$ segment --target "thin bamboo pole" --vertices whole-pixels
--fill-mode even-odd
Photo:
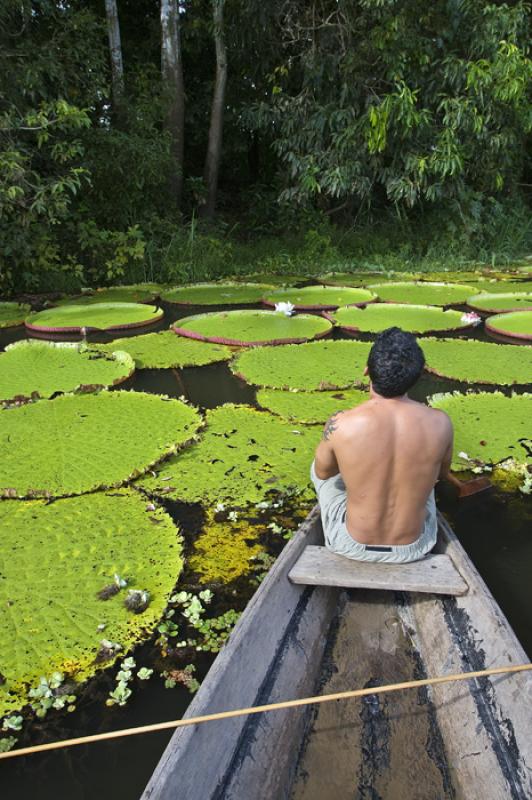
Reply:
[[[210,714],[201,716],[163,722],[142,726],[53,742],[19,749],[0,754],[0,760],[34,754],[41,752],[159,731],[216,721],[242,716],[303,706],[397,691],[502,674],[509,674],[532,670],[532,663],[500,667],[391,684],[310,697]]]

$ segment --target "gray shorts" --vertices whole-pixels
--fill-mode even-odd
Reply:
[[[347,496],[344,482],[340,474],[325,480],[317,478],[313,461],[311,468],[311,477],[319,502],[326,547],[333,552],[355,560],[376,562],[403,563],[421,559],[432,550],[436,543],[438,526],[434,490],[430,494],[426,503],[426,515],[423,529],[418,539],[408,545],[367,545],[359,543],[350,534],[345,525]]]

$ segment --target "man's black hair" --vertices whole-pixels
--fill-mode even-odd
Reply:
[[[368,371],[374,390],[380,395],[387,398],[397,397],[405,394],[416,382],[422,373],[425,363],[425,358],[423,352],[416,339],[412,334],[404,331],[397,327],[392,327],[383,331],[376,339],[370,351],[368,359]]]

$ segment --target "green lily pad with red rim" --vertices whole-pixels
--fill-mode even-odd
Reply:
[[[532,293],[518,292],[507,293],[479,294],[468,298],[467,305],[476,311],[495,314],[516,311],[532,311]]]
[[[7,302],[0,302],[0,328],[16,327],[23,324],[25,319],[31,311],[31,307],[29,305],[6,301]]]
[[[195,315],[178,320],[173,326],[173,330],[181,336],[217,343],[244,347],[271,344],[297,343],[324,337],[333,329],[330,321],[321,316],[306,314],[296,314],[290,317],[276,311],[254,310],[233,310],[235,311],[217,312]]]
[[[464,330],[473,327],[475,323],[467,320],[462,312],[454,310],[445,310],[432,306],[418,306],[406,304],[374,303],[365,308],[349,307],[341,308],[326,315],[348,334],[357,334],[361,332],[378,333],[390,327],[396,326],[406,331],[419,334]]]
[[[485,322],[486,331],[489,333],[521,340],[532,341],[532,311],[519,311],[517,312],[508,312],[488,317]]]
[[[418,305],[445,306],[455,304],[463,304],[471,294],[471,287],[464,284],[458,284],[439,282],[405,281],[403,282],[375,283],[368,287],[378,295],[379,299],[385,302]]]
[[[51,308],[31,314],[25,320],[26,327],[30,330],[45,333],[58,333],[79,332],[83,328],[90,330],[116,330],[147,326],[162,319],[165,314],[162,310],[150,305],[137,303],[99,303],[84,305],[68,305]]]
[[[166,302],[181,305],[192,305],[196,306],[207,305],[256,304],[260,302],[263,294],[273,288],[270,284],[235,282],[226,282],[222,283],[202,283],[173,288],[162,293],[161,299]]]
[[[272,291],[264,296],[263,303],[271,307],[281,302],[290,302],[297,310],[334,310],[340,306],[355,305],[363,305],[376,301],[376,295],[372,292],[362,288],[324,286],[314,285],[300,288],[292,287],[286,287]]]
[[[251,384],[263,387],[278,389],[300,390],[304,392],[348,389],[361,384],[368,383],[368,378],[363,375],[372,343],[359,341],[333,340],[329,339],[295,345],[271,346],[257,347],[243,351],[231,362],[230,367],[234,374]]]
[[[426,360],[426,367],[428,371],[440,376],[463,382],[499,385],[525,385],[532,380],[532,347],[522,347],[479,341],[475,339],[461,339],[457,338],[447,339],[426,337],[421,344]]]
[[[257,401],[259,406],[289,421],[305,424],[311,424],[324,423],[332,415],[339,411],[343,411],[353,408],[369,399],[369,392],[357,389],[326,391],[303,392],[274,389],[260,389],[257,393]]]
[[[4,403],[32,398],[48,398],[54,394],[77,391],[94,391],[110,386],[118,385],[128,379],[135,372],[135,362],[126,352],[117,352],[109,354],[91,352],[83,344],[50,342],[35,340],[22,340],[7,346],[6,351],[0,354],[0,403]]]
[[[137,284],[125,286],[107,287],[88,291],[76,296],[66,297],[53,303],[54,306],[75,305],[89,305],[97,303],[112,303],[116,302],[139,303],[149,303],[154,301],[160,294],[164,287],[157,284],[145,283],[147,284]]]

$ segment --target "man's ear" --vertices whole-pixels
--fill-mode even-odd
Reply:
[[[370,375],[369,374],[369,370],[367,364],[364,369],[363,375],[366,376]]]

